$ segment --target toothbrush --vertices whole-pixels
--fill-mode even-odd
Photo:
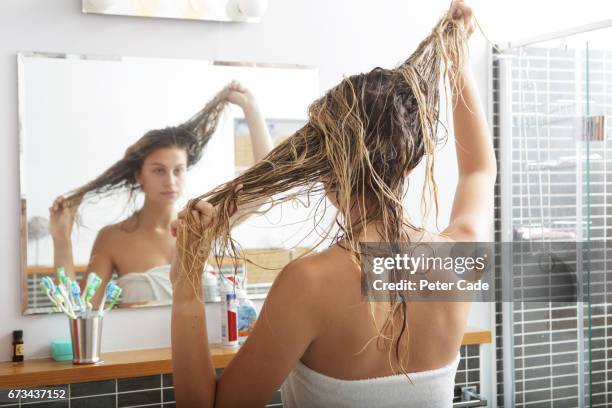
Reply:
[[[110,299],[112,298],[114,293],[116,289],[113,287],[117,285],[113,282],[110,282],[106,285],[103,296],[98,309],[98,315],[102,315],[107,298]]]
[[[84,313],[86,308],[83,300],[81,297],[81,293],[80,288],[77,282],[72,280],[70,288],[71,292],[72,295],[75,300],[75,302],[78,306],[81,313]]]
[[[95,293],[95,291],[94,287],[90,286],[86,289],[85,295],[83,300],[86,305],[86,307],[87,311],[92,310],[93,306],[90,301],[93,297]]]
[[[56,299],[51,295],[53,290],[54,290],[54,286],[50,286],[49,281],[51,285],[53,285],[53,282],[49,279],[50,280],[48,281],[43,278],[44,279],[40,282],[40,286],[43,291],[50,300],[55,307],[55,311],[56,310],[60,309],[59,304],[58,304]]]
[[[71,288],[72,286],[72,281],[70,278],[66,277],[64,284],[65,289],[68,294],[68,297],[72,305],[73,309],[76,309],[78,306],[78,304],[74,298]]]
[[[55,291],[55,285],[53,281],[50,277],[46,276],[41,279],[40,285],[43,291],[51,301],[55,307],[55,311],[61,310],[60,304],[58,303],[57,299],[54,298],[53,294]]]
[[[112,300],[111,301],[107,308],[107,310],[111,310],[113,306],[114,306],[120,295],[123,289],[115,284],[111,287],[108,297]]]
[[[64,284],[64,286],[66,282],[65,281],[67,278],[65,274],[65,270],[64,267],[58,267],[56,271],[56,273],[58,284]]]
[[[102,280],[97,276],[95,272],[91,272],[87,277],[87,283],[84,291],[82,295],[83,296],[83,300],[87,305],[88,308],[92,308],[90,301],[93,297],[97,289],[100,285]]]
[[[53,296],[56,300],[61,310],[70,317],[74,319],[76,319],[76,317],[73,312],[68,310],[64,304],[65,300],[62,293],[60,288],[57,285],[53,293]]]
[[[70,299],[70,296],[64,284],[60,284],[56,286],[61,294],[61,295],[64,300],[64,305],[70,313],[70,315],[74,316],[75,315],[74,310],[72,303]]]

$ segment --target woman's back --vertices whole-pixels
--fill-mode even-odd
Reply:
[[[386,376],[395,374],[389,364],[388,343],[384,349],[379,348],[380,342],[375,339],[378,334],[377,326],[381,328],[389,313],[388,303],[382,302],[363,302],[361,292],[361,274],[358,267],[351,262],[348,252],[336,245],[319,254],[301,259],[301,268],[304,272],[316,275],[320,284],[321,302],[324,302],[326,324],[325,331],[308,347],[301,360],[305,365],[322,374],[341,379],[351,380]],[[408,302],[407,307],[407,351],[404,368],[408,372],[413,372],[429,370],[444,366],[453,361],[460,347],[469,310],[469,303],[459,302],[428,302]],[[427,237],[431,241],[444,239],[439,237]]]
[[[351,261],[349,252],[336,245],[320,253],[297,260],[300,272],[314,275],[319,289],[319,302],[323,303],[324,329],[305,351],[298,364],[283,385],[282,390],[286,401],[309,399],[308,395],[318,398],[323,397],[326,388],[359,394],[361,390],[371,390],[369,396],[391,402],[395,398],[414,398],[426,391],[430,401],[432,388],[437,388],[443,401],[451,400],[458,355],[469,310],[469,303],[457,302],[408,302],[406,311],[407,319],[407,331],[400,345],[404,369],[414,381],[420,383],[420,387],[415,388],[398,369],[396,363],[392,369],[389,349],[396,346],[378,337],[378,328],[382,327],[390,312],[388,302],[365,302],[362,297],[360,269]],[[434,242],[449,240],[428,234],[426,239],[419,233],[415,233],[410,239]],[[340,400],[351,401],[350,395],[342,395]],[[320,390],[317,397],[308,390]],[[397,317],[395,325],[401,324],[401,316]],[[402,386],[409,387],[403,390],[395,388]]]

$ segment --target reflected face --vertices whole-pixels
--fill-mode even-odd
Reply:
[[[177,147],[158,148],[145,158],[141,170],[136,177],[147,199],[162,204],[174,204],[183,193],[186,178],[187,158],[187,153],[183,148]]]

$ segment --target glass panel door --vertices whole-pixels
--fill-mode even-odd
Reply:
[[[498,240],[506,243],[497,270],[499,300],[496,311],[498,406],[579,407],[612,406],[612,384],[606,362],[612,352],[606,325],[610,304],[606,291],[608,262],[605,240],[610,233],[612,187],[608,162],[612,145],[606,138],[612,106],[612,53],[604,38],[612,38],[612,29],[605,29],[508,50],[495,56],[493,69],[494,135],[500,159],[499,193],[496,205]]]

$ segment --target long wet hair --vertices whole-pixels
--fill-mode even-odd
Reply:
[[[138,140],[126,149],[123,158],[112,165],[99,176],[82,186],[75,189],[64,195],[66,204],[70,207],[77,208],[83,201],[94,197],[98,198],[111,195],[118,192],[127,192],[129,196],[128,203],[134,200],[136,193],[141,189],[135,175],[140,172],[145,159],[153,152],[161,148],[176,147],[186,150],[187,156],[187,168],[191,167],[199,161],[205,147],[218,126],[222,112],[226,105],[227,90],[224,89],[212,98],[203,109],[181,125],[148,131]]]
[[[369,222],[376,220],[382,225],[378,230],[385,242],[409,241],[407,229],[419,229],[409,222],[403,204],[404,183],[407,173],[424,160],[425,180],[421,195],[422,216],[427,217],[430,202],[438,213],[437,187],[434,177],[434,154],[437,147],[441,83],[455,90],[459,87],[460,73],[467,54],[467,33],[462,23],[445,16],[440,20],[431,33],[405,62],[393,69],[376,68],[371,71],[346,78],[309,106],[307,124],[274,149],[262,160],[238,177],[191,201],[186,209],[193,210],[198,201],[205,200],[216,207],[217,215],[204,231],[192,211],[187,212],[178,231],[179,274],[196,288],[199,272],[210,255],[240,257],[239,247],[230,234],[231,218],[237,209],[251,206],[265,198],[274,196],[273,205],[299,197],[332,191],[335,195],[338,209],[335,221],[337,231],[327,230],[324,237],[341,244],[350,254],[356,265],[360,266],[359,237]],[[407,300],[399,293],[391,301],[391,312],[379,334],[393,344],[389,349],[390,363],[404,373],[405,343],[408,339],[406,307]]]

